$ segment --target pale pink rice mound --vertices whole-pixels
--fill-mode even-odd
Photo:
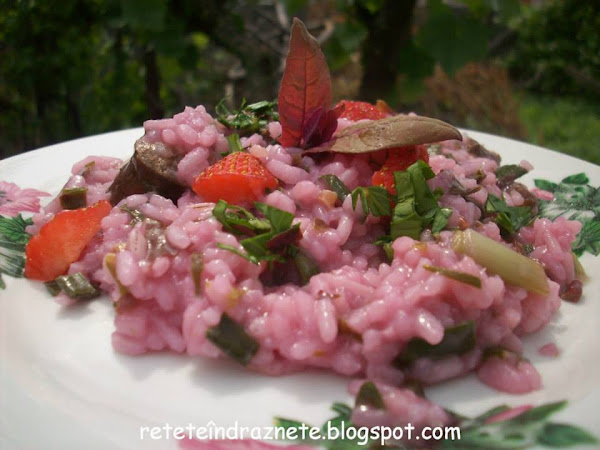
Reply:
[[[547,325],[560,305],[559,285],[574,279],[570,244],[581,227],[577,221],[539,219],[521,230],[520,237],[535,247],[531,255],[543,263],[549,276],[550,295],[543,297],[504,283],[468,257],[454,253],[449,246],[451,232],[443,231],[438,242],[426,231],[419,242],[404,236],[393,243],[393,260],[389,263],[380,247],[372,243],[385,232],[382,220],[353,209],[350,198],[338,205],[319,176],[334,173],[350,188],[370,185],[373,172],[369,155],[332,155],[318,160],[278,145],[268,145],[258,134],[242,142],[280,181],[281,189],[268,194],[262,201],[293,214],[303,233],[299,246],[313,257],[322,271],[303,286],[288,284],[275,288],[263,286],[259,278],[266,264],[255,265],[231,252],[217,247],[217,242],[241,248],[238,238],[224,230],[211,213],[213,206],[189,191],[176,203],[154,194],[135,195],[122,200],[102,222],[102,233],[89,245],[81,259],[70,267],[70,273],[83,272],[106,291],[117,305],[113,346],[118,352],[133,355],[162,350],[214,358],[225,356],[206,336],[207,329],[216,325],[225,311],[261,345],[248,367],[266,374],[279,375],[312,367],[325,368],[347,376],[370,379],[378,382],[389,410],[385,423],[445,423],[448,419],[442,409],[398,387],[408,377],[429,385],[476,370],[481,381],[502,391],[520,393],[540,388],[542,382],[535,368],[521,359],[482,358],[486,348],[498,346],[517,353],[522,350],[522,337]],[[484,204],[489,194],[501,196],[494,173],[498,166],[494,160],[470,156],[463,141],[441,142],[439,154],[431,155],[430,164],[437,176],[429,181],[430,188],[444,191],[440,204],[454,208],[449,225],[453,227],[466,223],[494,240],[502,241],[495,223],[480,224],[481,212],[475,203]],[[180,152],[179,177],[189,184],[228,146],[222,129],[202,107],[190,108],[170,119],[145,122],[146,140],[163,142]],[[409,341],[417,337],[435,345],[442,340],[445,328],[469,320],[476,322],[477,345],[471,352],[438,360],[421,358],[404,371],[391,364]],[[118,172],[119,160],[90,157],[76,166],[68,186],[88,186],[88,202],[106,198],[105,190]],[[427,264],[473,274],[482,280],[481,290],[424,269]],[[478,186],[473,174],[483,172],[482,188],[465,199],[448,191],[453,178],[469,189]],[[34,231],[60,209],[55,200],[34,219]],[[204,263],[198,284],[194,282],[191,260],[200,254]],[[125,205],[139,211],[154,222],[137,222],[120,207]],[[506,199],[512,205],[522,205],[523,197],[515,195]],[[86,162],[95,162],[86,174],[80,173]],[[114,269],[107,266],[107,255],[116,260]],[[369,423],[370,417],[357,415],[358,422]],[[281,129],[275,124],[270,127],[274,135]]]

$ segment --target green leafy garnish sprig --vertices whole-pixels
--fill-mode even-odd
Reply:
[[[438,233],[444,229],[452,212],[452,208],[441,208],[436,197],[427,184],[427,181],[436,175],[425,162],[419,160],[402,172],[395,172],[394,174],[397,202],[394,209],[390,225],[390,233],[392,241],[401,236],[407,236],[418,240],[422,231],[429,226],[433,233]]]
[[[530,206],[508,206],[504,200],[489,193],[485,206],[485,214],[489,217],[497,224],[504,238],[509,238],[516,233],[523,227],[529,225],[535,218],[535,212]]]
[[[221,199],[213,208],[213,214],[218,221],[222,223],[225,229],[233,234],[245,238],[239,241],[245,252],[234,246],[217,242],[219,248],[230,251],[255,264],[265,261],[272,263],[284,263],[292,261],[300,277],[301,283],[305,284],[311,277],[319,272],[319,268],[311,257],[300,249],[298,244],[302,237],[299,223],[293,224],[294,215],[290,213],[260,202],[255,202],[254,207],[262,214],[263,218],[259,218],[249,211],[242,207],[229,204]]]
[[[267,126],[269,122],[279,120],[279,115],[276,110],[277,106],[277,101],[262,101],[250,104],[244,99],[239,109],[234,111],[230,110],[225,104],[224,98],[217,105],[215,109],[217,120],[231,130],[236,131],[239,136],[248,136],[257,133],[267,135]]]

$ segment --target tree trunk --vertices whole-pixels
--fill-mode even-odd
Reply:
[[[153,119],[159,119],[164,117],[164,110],[160,100],[160,77],[155,50],[151,49],[144,52],[143,61],[145,69],[145,94],[149,117]]]
[[[363,73],[360,89],[360,99],[373,102],[390,94],[394,90],[398,72],[396,62],[399,52],[410,43],[412,21],[417,0],[384,0],[380,9],[374,14],[359,6],[357,10],[358,17],[367,27],[367,36],[363,45],[362,57]]]

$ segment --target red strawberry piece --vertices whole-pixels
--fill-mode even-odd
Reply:
[[[375,120],[381,119],[389,116],[390,114],[374,105],[366,102],[343,100],[336,105],[336,108],[343,106],[343,110],[339,118],[345,118],[353,121],[364,120],[364,119]]]
[[[429,159],[426,145],[418,145],[416,146],[402,147],[389,149],[387,158],[381,169],[373,174],[372,180],[372,184],[376,186],[382,186],[392,194],[395,195],[394,171],[404,171],[410,166],[420,159],[427,163]]]
[[[107,201],[103,200],[89,207],[72,210],[66,210],[58,213],[40,229],[39,233],[31,238],[26,248],[25,277],[42,281],[50,281],[65,273],[73,262],[77,261],[86,246],[101,229],[101,220],[111,212],[111,204]]]
[[[278,185],[277,179],[268,171],[257,157],[245,152],[236,152],[230,154],[207,169],[194,180],[193,190],[206,201],[215,202],[219,200],[224,200],[229,203],[237,204],[253,202],[263,197],[267,189],[275,189]]]

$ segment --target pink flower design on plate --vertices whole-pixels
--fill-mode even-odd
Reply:
[[[51,194],[34,189],[20,189],[16,184],[0,180],[0,214],[14,217],[21,212],[39,212],[40,208],[40,197],[44,196],[48,196]]]

